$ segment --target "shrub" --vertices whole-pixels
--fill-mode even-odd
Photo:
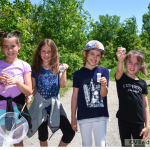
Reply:
[[[67,71],[67,78],[72,79],[73,79],[73,73],[78,70],[82,67],[83,67],[83,59],[76,54],[74,53],[64,53],[66,54],[62,54],[60,57],[60,63],[65,63],[69,65],[69,67]]]

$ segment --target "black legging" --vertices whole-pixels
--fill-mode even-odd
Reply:
[[[61,130],[63,134],[62,138],[61,140],[65,143],[70,143],[72,140],[75,134],[75,131],[73,130],[69,121],[65,116],[61,115],[60,116],[60,127],[59,127]],[[46,121],[42,123],[38,129],[39,140],[42,141],[46,141],[48,138],[48,124],[47,126],[48,122]]]
[[[132,138],[135,139],[141,139],[143,138],[143,134],[142,136],[139,136],[139,135],[144,127],[144,124],[138,124],[125,121],[119,120],[118,118],[118,122],[120,137],[122,145],[123,146],[128,146],[126,145],[125,144],[125,139],[131,139],[131,134],[132,136]],[[141,145],[133,145],[136,146],[143,146]]]

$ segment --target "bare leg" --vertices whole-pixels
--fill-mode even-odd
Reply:
[[[24,146],[23,143],[23,139],[20,143],[14,144],[14,147],[23,147]]]
[[[4,135],[5,133],[5,125],[1,125],[3,126],[0,126],[0,132],[1,130],[0,134]],[[2,147],[4,143],[3,144],[4,138],[0,136],[0,147]]]
[[[48,145],[47,141],[40,141],[40,146],[43,147],[48,147]]]
[[[14,132],[13,139],[17,139],[21,137],[23,133],[23,126],[20,124],[16,124],[16,129],[18,129]],[[23,143],[23,139],[20,143],[14,144],[14,147],[23,147],[24,146]]]
[[[61,140],[58,147],[65,147],[70,143],[65,143]]]

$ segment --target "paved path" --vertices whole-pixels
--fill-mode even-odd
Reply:
[[[121,145],[118,128],[117,118],[116,117],[116,113],[118,109],[118,100],[116,88],[115,82],[110,81],[109,84],[108,101],[108,107],[110,119],[110,122],[108,122],[107,127],[106,144],[107,147],[120,147]],[[62,103],[68,115],[69,121],[71,118],[71,105],[72,87],[65,95],[65,97],[61,97],[60,100]],[[35,135],[30,138],[25,137],[24,140],[24,146],[27,147],[40,147],[39,142],[37,132]],[[62,134],[60,130],[58,130],[52,137],[48,142],[49,147],[57,147],[61,138]],[[72,141],[68,146],[69,147],[81,147],[82,145],[81,135],[79,130]],[[93,140],[93,146],[95,145],[94,142],[94,137]],[[48,132],[51,134],[51,131]]]

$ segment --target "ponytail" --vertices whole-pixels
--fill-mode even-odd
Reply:
[[[146,66],[145,62],[144,62],[139,70],[146,78],[147,74]]]
[[[2,38],[4,36],[5,32],[4,31],[0,31],[0,37]]]
[[[14,34],[14,36],[20,37],[20,34],[21,32],[17,30],[15,30],[13,34]]]

